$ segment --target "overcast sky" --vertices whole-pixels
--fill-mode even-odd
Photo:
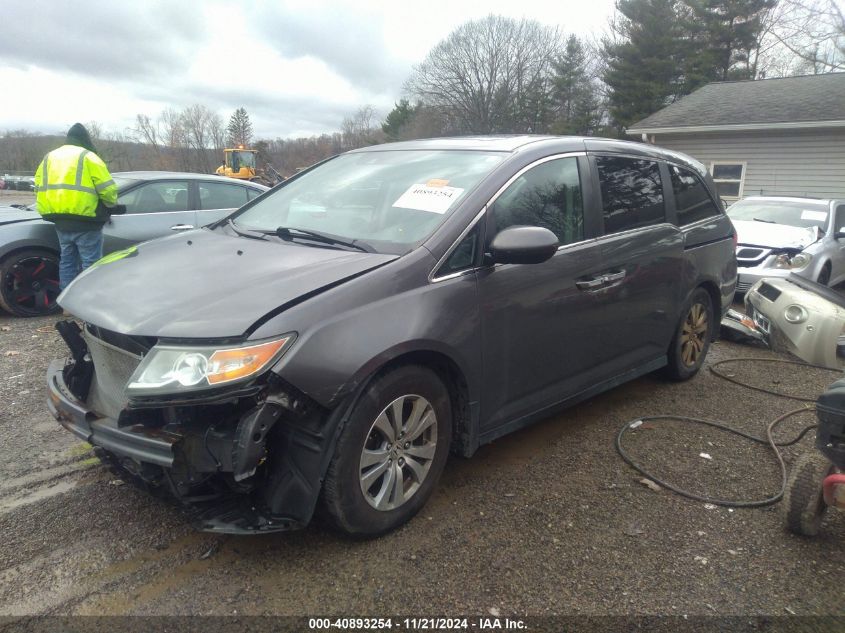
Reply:
[[[166,107],[179,109],[194,103],[204,104],[227,119],[238,106],[246,107],[258,138],[296,137],[338,131],[344,118],[368,103],[383,117],[402,96],[402,84],[432,48],[460,24],[492,13],[518,18],[527,17],[581,36],[599,35],[612,13],[614,0],[487,0],[478,3],[459,0],[397,0],[224,2],[213,0],[104,0],[88,0],[84,3],[48,0],[3,3],[0,48],[0,130],[21,128],[44,133],[64,133],[73,122],[98,121],[105,131],[124,132],[141,112],[154,118]]]

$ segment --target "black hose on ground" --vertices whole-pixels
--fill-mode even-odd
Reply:
[[[746,508],[768,506],[780,501],[785,491],[787,483],[787,469],[779,448],[792,445],[798,442],[811,430],[817,428],[815,424],[807,426],[793,439],[787,442],[778,443],[774,441],[773,432],[777,425],[792,416],[807,412],[815,412],[815,407],[804,407],[789,412],[772,421],[767,428],[766,439],[754,436],[719,422],[681,416],[657,416],[645,417],[625,423],[617,435],[615,442],[616,448],[623,460],[640,473],[656,483],[686,498],[722,506]],[[655,476],[633,460],[623,448],[622,439],[626,432],[644,422],[667,419],[706,425],[741,436],[758,443],[770,445],[778,461],[781,472],[781,486],[779,492],[773,496],[759,500],[725,500],[696,494],[682,489]]]
[[[817,398],[810,398],[792,395],[753,385],[737,380],[733,377],[716,370],[716,368],[726,363],[745,362],[762,362],[795,365],[832,372],[834,372],[838,375],[842,376],[842,370],[834,369],[827,367],[805,363],[801,361],[795,361],[783,359],[741,357],[740,358],[726,359],[712,364],[709,369],[712,373],[718,377],[743,387],[771,395],[806,402],[815,402]]]
[[[798,414],[815,411],[815,406],[810,405],[789,412],[775,419],[768,425],[765,439],[754,436],[732,427],[720,421],[713,421],[682,416],[655,416],[639,418],[624,424],[614,440],[617,451],[626,463],[644,476],[665,488],[687,498],[720,506],[749,508],[767,506],[781,501],[786,489],[788,476],[786,466],[779,448],[796,444],[811,430],[816,428],[816,424],[807,426],[794,438],[787,442],[776,443],[773,437],[774,429],[783,421]],[[623,447],[622,440],[627,431],[637,427],[640,423],[655,420],[675,420],[704,425],[719,429],[771,447],[778,462],[781,473],[781,486],[778,493],[765,499],[755,500],[724,500],[696,494],[680,488],[653,475],[631,458]],[[788,364],[834,372],[841,376],[841,370],[795,361],[779,359],[742,357],[719,361],[710,366],[710,371],[718,377],[743,387],[776,396],[806,402],[815,402],[816,398],[808,398],[779,392],[740,381],[715,369],[724,364],[734,362],[763,362]]]

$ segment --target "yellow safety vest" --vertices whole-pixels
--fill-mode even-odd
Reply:
[[[71,216],[96,221],[104,221],[108,217],[98,217],[96,212],[100,199],[107,206],[115,206],[118,198],[118,190],[104,162],[95,153],[75,145],[64,145],[46,155],[36,171],[35,178],[36,202],[39,213],[47,219],[54,219]]]

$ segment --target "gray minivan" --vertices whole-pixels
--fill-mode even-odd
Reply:
[[[689,379],[699,370],[736,285],[735,234],[704,167],[685,156],[638,143],[578,137],[512,136],[423,140],[370,147],[343,154],[306,169],[212,226],[149,242],[116,253],[78,277],[58,300],[83,323],[61,322],[58,326],[73,356],[53,363],[48,372],[50,409],[64,427],[96,447],[101,457],[134,479],[195,504],[201,529],[237,533],[291,529],[308,524],[319,502],[338,529],[354,535],[379,535],[408,521],[430,497],[450,451],[468,457],[481,445],[579,401],[656,369],[675,380]]]

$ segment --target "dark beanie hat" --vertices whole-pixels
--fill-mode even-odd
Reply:
[[[67,143],[70,144],[80,146],[91,151],[95,151],[93,143],[87,130],[81,123],[76,123],[67,131]]]

